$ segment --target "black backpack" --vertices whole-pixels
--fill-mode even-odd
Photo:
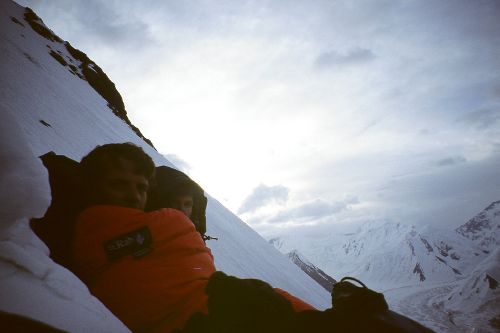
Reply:
[[[331,324],[340,332],[376,332],[399,333],[430,333],[434,332],[413,320],[390,310],[386,301],[382,293],[376,292],[368,288],[360,281],[351,277],[345,277],[333,285],[332,294],[332,308],[325,311],[330,318]],[[356,285],[349,281],[357,282],[360,286]]]

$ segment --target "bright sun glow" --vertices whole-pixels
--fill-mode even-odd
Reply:
[[[456,225],[498,197],[500,119],[497,112],[500,101],[498,68],[499,22],[491,9],[466,3],[395,2],[384,7],[377,3],[279,3],[251,2],[243,6],[237,2],[214,5],[194,2],[177,5],[164,3],[153,8],[141,3],[107,3],[111,17],[97,17],[91,22],[78,17],[68,20],[71,5],[39,6],[42,16],[59,34],[87,52],[115,82],[124,99],[130,118],[163,154],[174,154],[189,165],[188,173],[212,195],[235,212],[252,196],[263,205],[240,216],[261,232],[282,228],[298,222],[281,220],[283,216],[302,216],[299,222],[305,224],[346,222],[378,217],[411,223],[422,223],[440,216],[438,223]],[[273,189],[285,189],[289,196],[276,204]],[[446,13],[445,19],[436,13]]]

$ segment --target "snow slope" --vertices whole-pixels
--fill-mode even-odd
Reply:
[[[486,324],[493,318],[497,319],[496,328],[500,330],[500,248],[496,248],[493,253],[478,264],[470,275],[465,279],[461,280],[453,290],[442,301],[443,307],[455,318],[455,321],[463,326],[468,326],[473,322],[482,322]]]
[[[50,151],[78,160],[98,144],[114,142],[132,142],[143,147],[158,165],[172,165],[150,145],[145,142],[123,118],[123,110],[119,112],[110,101],[103,98],[104,93],[94,90],[82,76],[82,60],[69,52],[67,46],[57,38],[43,36],[34,30],[25,19],[25,9],[11,1],[0,1],[0,78],[0,159],[2,166],[0,174],[1,199],[0,234],[0,310],[25,315],[73,332],[119,332],[127,330],[98,300],[91,296],[86,287],[69,271],[53,262],[48,256],[48,249],[29,229],[28,222],[31,217],[41,217],[50,203],[50,191],[46,171],[38,157]],[[320,308],[328,308],[330,297],[321,287],[215,199],[209,197],[207,216],[208,234],[220,238],[209,243],[215,257],[217,268],[233,275],[263,279],[276,287],[282,288]],[[91,71],[97,71],[99,67],[86,64]]]
[[[429,283],[386,290],[384,293],[390,305],[394,310],[407,315],[429,327],[433,328],[436,332],[465,333],[498,332],[500,328],[500,289],[499,285],[500,277],[500,250],[498,249],[493,253],[483,259],[467,277],[459,280],[440,283]]]

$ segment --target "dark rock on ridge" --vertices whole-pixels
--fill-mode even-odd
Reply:
[[[292,251],[287,255],[291,260],[309,276],[319,284],[326,290],[331,293],[333,286],[337,281],[326,273],[311,263],[310,263],[303,259],[297,251]]]
[[[44,25],[43,21],[29,8],[25,8],[24,19],[29,23],[32,29],[40,35],[53,42],[59,43],[64,45],[71,56],[80,62],[80,66],[69,65],[61,55],[52,50],[48,53],[64,67],[68,67],[71,73],[78,76],[82,79],[87,81],[94,90],[106,100],[108,106],[116,116],[123,120],[138,136],[154,148],[152,142],[144,136],[137,127],[132,124],[127,115],[123,100],[115,85],[98,65],[90,59],[86,54],[71,46],[70,42],[65,42]],[[71,58],[69,62],[73,62]],[[81,73],[77,70],[80,69]]]

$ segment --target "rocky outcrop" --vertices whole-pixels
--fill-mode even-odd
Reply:
[[[65,42],[44,25],[43,21],[29,8],[25,8],[24,19],[28,22],[32,29],[40,35],[50,41],[64,45],[71,56],[65,59],[60,51],[54,51],[50,45],[47,45],[50,54],[58,63],[67,68],[69,72],[83,80],[87,81],[94,90],[107,101],[107,105],[114,114],[125,122],[137,135],[154,148],[152,142],[144,136],[138,128],[132,124],[127,115],[123,100],[115,85],[98,65],[90,59],[86,54],[72,46],[69,42]]]
[[[288,253],[288,257],[300,268],[308,275],[330,293],[331,293],[333,286],[337,281],[326,273],[311,263],[307,260],[295,250]]]
[[[477,244],[483,253],[488,254],[500,246],[500,200],[492,203],[477,215],[455,230],[456,232],[465,237],[473,241]]]

